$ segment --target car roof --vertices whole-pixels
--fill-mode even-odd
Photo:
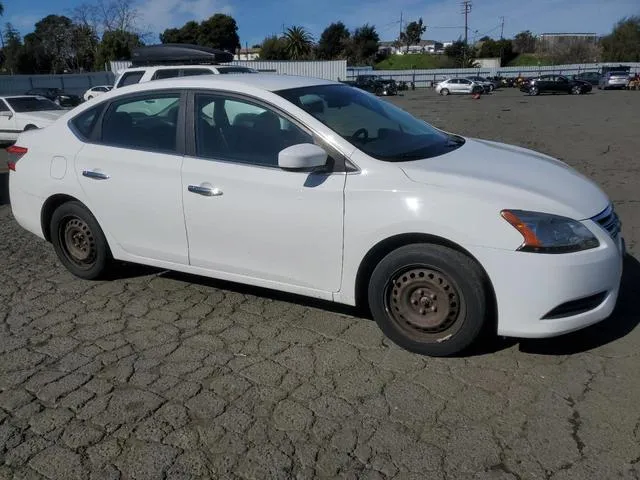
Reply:
[[[341,82],[310,77],[261,73],[249,75],[207,75],[171,78],[140,83],[118,88],[112,91],[122,91],[126,88],[128,92],[153,90],[164,88],[201,88],[206,89],[217,88],[241,91],[243,87],[250,87],[273,92],[273,91],[320,85],[343,85]]]
[[[7,99],[13,99],[28,98],[32,98],[38,95],[6,95],[4,96],[0,96],[0,98]]]

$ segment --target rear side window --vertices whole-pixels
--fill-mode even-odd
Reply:
[[[106,113],[102,125],[102,142],[110,145],[134,149],[150,151],[172,153],[176,151],[176,143],[178,116],[180,105],[180,95],[176,93],[157,93],[121,100],[112,104]]]
[[[213,74],[213,71],[209,69],[203,69],[194,68],[190,69],[184,69],[182,72],[182,76],[191,76],[206,75]]]
[[[85,140],[89,139],[99,117],[104,107],[103,103],[82,113],[71,120],[71,122],[78,136]]]
[[[4,101],[5,100],[0,99],[0,112],[4,112],[9,111],[9,109]]]
[[[180,69],[160,69],[155,72],[155,73],[152,78],[152,80],[156,80],[172,78],[177,77],[180,75]]]
[[[136,71],[132,72],[128,72],[124,73],[118,84],[119,87],[123,87],[125,86],[139,83],[139,82],[142,77],[144,73],[143,71]]]

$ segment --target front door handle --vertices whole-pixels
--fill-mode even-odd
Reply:
[[[83,170],[82,175],[89,178],[101,180],[105,180],[110,178],[110,176],[102,172],[91,170]]]
[[[188,185],[188,192],[194,193],[205,196],[220,196],[224,193],[219,189],[211,186],[203,185]]]

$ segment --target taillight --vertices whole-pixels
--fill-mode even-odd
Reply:
[[[16,164],[28,151],[27,147],[23,147],[12,145],[6,149],[8,154],[8,158],[7,162],[9,170],[16,171]]]

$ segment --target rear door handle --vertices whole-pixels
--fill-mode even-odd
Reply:
[[[89,178],[100,180],[105,180],[110,178],[110,176],[109,175],[102,172],[91,170],[83,170],[82,175]]]
[[[188,192],[194,193],[205,196],[220,196],[224,193],[219,189],[211,186],[203,185],[188,185]]]

